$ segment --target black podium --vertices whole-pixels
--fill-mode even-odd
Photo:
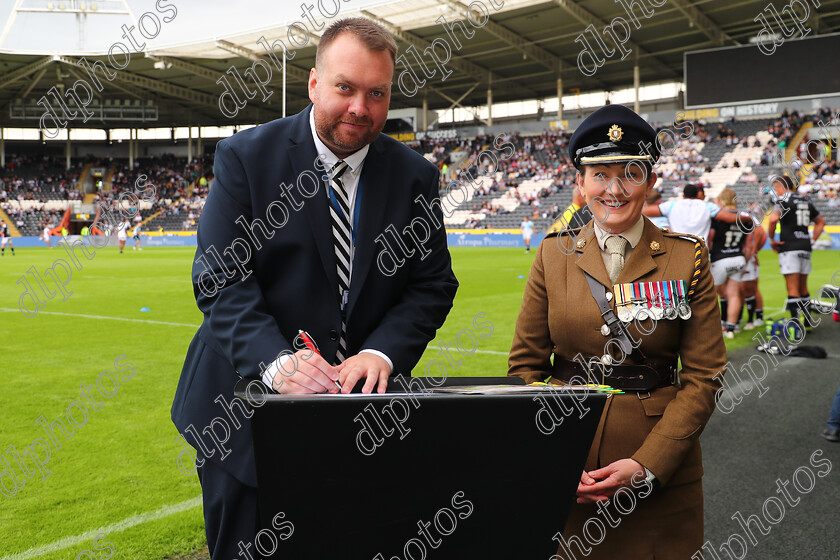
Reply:
[[[360,560],[481,559],[547,560],[558,548],[552,537],[563,528],[607,396],[593,392],[583,396],[554,391],[546,398],[537,398],[533,393],[499,394],[443,394],[426,391],[436,380],[410,378],[411,386],[392,380],[385,395],[265,395],[251,390],[251,398],[264,401],[251,418],[259,487],[261,527],[270,530],[281,521],[293,524],[294,532],[288,537],[288,525],[271,558]],[[444,385],[522,383],[519,378],[449,378]],[[545,407],[550,406],[559,422],[547,424]],[[236,395],[247,400],[244,379],[236,387]],[[262,550],[272,549],[268,535]]]

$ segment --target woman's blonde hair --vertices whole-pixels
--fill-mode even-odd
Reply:
[[[736,199],[736,192],[730,188],[726,188],[722,190],[718,196],[718,199],[723,206],[727,209],[732,210],[736,210],[737,206],[735,201]]]

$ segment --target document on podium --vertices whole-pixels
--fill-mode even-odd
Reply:
[[[441,394],[482,395],[505,394],[542,393],[546,392],[561,393],[581,393],[600,392],[609,393],[618,391],[607,385],[559,385],[540,383],[527,385],[486,385],[441,387],[428,389],[432,393]]]

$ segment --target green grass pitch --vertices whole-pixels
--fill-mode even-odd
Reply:
[[[35,318],[24,317],[18,310],[18,299],[24,288],[15,282],[32,266],[42,273],[57,258],[67,257],[61,248],[18,249],[13,258],[8,250],[0,262],[0,364],[2,371],[0,446],[0,471],[4,470],[3,458],[24,484],[13,497],[0,496],[0,560],[34,558],[49,560],[75,558],[86,550],[104,557],[112,546],[114,559],[151,560],[193,551],[204,543],[201,509],[194,500],[201,493],[197,478],[182,475],[176,463],[181,446],[175,441],[177,433],[168,416],[186,349],[202,317],[194,303],[189,276],[193,248],[146,248],[141,252],[128,251],[121,255],[112,247],[99,251],[92,261],[83,261],[67,286],[73,293],[64,302],[60,295],[50,300]],[[413,373],[420,376],[431,359],[447,364],[447,375],[503,375],[521,297],[533,256],[520,249],[476,249],[452,249],[455,270],[461,284],[453,310]],[[52,473],[44,480],[39,472],[25,479],[8,450],[12,445],[20,452],[38,438],[48,438],[36,420],[62,418],[72,401],[84,401],[79,384],[96,385],[99,373],[108,370],[121,382],[115,395],[101,402],[100,410],[89,409],[86,424],[78,406],[71,410],[80,426],[69,441],[56,430],[61,450],[50,444],[51,454],[43,469]],[[783,316],[784,286],[775,255],[767,251],[761,254],[762,286],[767,314]],[[810,283],[812,293],[829,280],[840,265],[837,252],[814,252],[814,271]],[[458,367],[443,357],[436,344],[454,345],[459,334],[462,347],[469,350],[473,340],[467,330],[476,338],[478,351],[468,357],[449,350]],[[728,342],[730,348],[754,343],[747,332]],[[94,548],[94,537],[101,530],[105,535]],[[3,475],[7,489],[12,483],[8,475]]]

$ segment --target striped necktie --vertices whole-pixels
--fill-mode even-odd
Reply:
[[[336,357],[337,364],[342,362],[347,358],[346,327],[344,314],[345,298],[349,291],[350,277],[350,269],[351,228],[349,220],[350,213],[348,196],[341,179],[348,167],[346,162],[339,160],[330,172],[330,183],[337,205],[330,201],[330,211],[337,270],[339,298],[342,308],[342,317],[341,330]]]

